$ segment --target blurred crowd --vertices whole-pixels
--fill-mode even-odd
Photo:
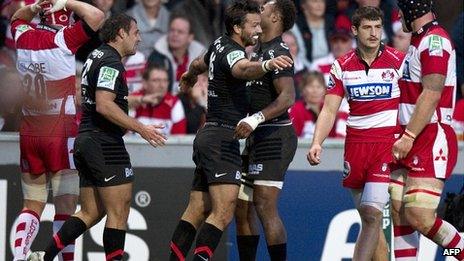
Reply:
[[[161,123],[165,125],[164,132],[169,135],[195,134],[205,121],[205,114],[207,107],[207,76],[201,76],[195,86],[187,93],[179,93],[178,81],[193,59],[203,53],[212,41],[224,32],[223,14],[230,0],[87,0],[105,13],[107,17],[119,12],[125,12],[136,18],[142,39],[136,54],[124,60],[130,94],[128,98],[132,116],[137,118],[144,123]],[[313,135],[315,124],[323,102],[329,71],[334,60],[356,47],[356,42],[351,33],[351,15],[357,7],[369,5],[379,7],[383,10],[385,17],[383,32],[383,42],[405,53],[410,45],[411,34],[403,32],[395,0],[296,0],[298,11],[297,21],[292,29],[282,36],[289,48],[295,65],[295,84],[297,99],[290,111],[294,127],[299,137],[309,138]],[[1,6],[0,29],[0,127],[1,131],[18,131],[21,114],[21,81],[16,73],[15,53],[14,42],[10,34],[9,19],[20,6],[33,3],[33,0],[3,0]],[[448,12],[438,17],[446,17],[448,24],[447,28],[454,42],[457,56],[457,75],[458,83],[456,104],[454,116],[454,126],[460,140],[464,140],[464,74],[463,70],[464,60],[464,38],[463,33],[464,15],[460,1],[446,1],[447,8],[436,8],[441,12]],[[80,48],[76,56],[77,69],[76,76],[76,98],[79,102],[80,72],[88,54],[102,42],[96,37]],[[346,135],[345,128],[348,113],[348,106],[346,102],[341,106],[336,124],[330,136],[334,138],[342,138]]]

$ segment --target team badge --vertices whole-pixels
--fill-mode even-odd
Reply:
[[[428,48],[430,57],[431,56],[438,56],[442,57],[443,55],[443,40],[440,36],[436,35],[432,35],[429,39],[429,46]]]
[[[392,71],[388,70],[383,72],[382,72],[381,76],[382,78],[385,82],[389,82],[393,81],[394,77],[394,73]]]

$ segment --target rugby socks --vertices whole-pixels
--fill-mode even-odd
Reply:
[[[22,211],[18,217],[18,224],[16,227],[15,239],[14,244],[14,260],[25,260],[28,252],[37,234],[39,229],[40,219],[39,215],[35,212],[27,209]]]
[[[170,247],[171,251],[170,256],[170,261],[184,261],[187,254],[191,247],[193,241],[195,237],[196,231],[195,227],[190,223],[184,220],[180,220],[175,230],[170,243]]]
[[[72,216],[66,220],[59,231],[53,236],[53,240],[50,242],[45,251],[44,261],[52,261],[56,255],[68,245],[74,242],[76,238],[83,234],[87,230],[87,226],[82,220],[77,217]]]
[[[464,240],[453,226],[447,222],[437,217],[434,224],[426,236],[437,244],[447,249],[452,248],[456,248],[462,250],[459,254],[454,257],[460,260],[464,260]]]
[[[196,243],[196,247],[194,251],[194,256],[193,261],[201,261],[210,260],[219,242],[222,235],[223,231],[213,225],[208,223],[204,223],[204,224],[199,231],[198,237]]]
[[[73,261],[74,259],[74,241],[73,241],[64,248],[58,255],[58,260],[61,261]],[[53,225],[53,234],[56,234],[60,229],[66,220],[70,218],[70,215],[66,214],[57,214],[54,216]]]
[[[105,227],[103,234],[103,243],[106,256],[106,261],[117,261],[122,260],[124,252],[124,248],[125,238],[126,231],[112,228],[109,228]]]
[[[287,244],[285,243],[282,244],[272,245],[267,246],[271,261],[284,261],[286,260],[287,250]]]
[[[419,233],[412,228],[412,227],[408,225],[402,226],[394,226],[394,248],[395,260],[400,261],[415,261],[417,260],[419,244]]]
[[[240,261],[255,261],[256,257],[257,249],[259,241],[259,235],[238,235],[237,238],[237,244],[239,255],[239,257]]]

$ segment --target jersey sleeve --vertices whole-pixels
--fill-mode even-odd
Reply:
[[[78,21],[77,23],[71,26],[68,26],[58,32],[55,40],[58,46],[62,48],[67,49],[70,53],[75,54],[80,47],[90,39],[95,33],[87,24],[82,21]]]
[[[338,61],[335,61],[332,66],[330,72],[329,79],[327,85],[327,90],[326,94],[331,94],[343,97],[345,93],[342,80],[342,70],[340,65]]]
[[[244,50],[234,49],[236,48],[230,48],[226,53],[224,56],[223,63],[224,63],[228,66],[225,67],[230,69],[228,70],[231,70],[235,64],[239,61],[243,59],[246,59],[246,55]]]
[[[447,74],[448,64],[452,50],[452,46],[450,41],[446,38],[439,35],[432,34],[426,37],[421,43],[419,47],[420,58],[421,64],[421,68],[422,76],[435,73],[440,74],[446,76]]]
[[[209,65],[211,53],[212,53],[214,46],[215,45],[211,44],[208,49],[203,58],[206,65]]]
[[[273,49],[266,51],[263,55],[263,60],[268,60],[283,55],[287,56],[291,58],[291,55],[289,51],[284,43],[279,43],[281,44],[274,49]],[[271,75],[273,80],[274,80],[281,77],[293,77],[294,73],[294,66],[292,65],[291,67],[285,68],[282,70],[275,70],[271,71]]]
[[[117,64],[105,63],[97,70],[96,90],[100,90],[109,91],[117,94],[118,88],[123,88],[123,74],[122,76],[123,68]]]
[[[15,41],[16,42],[22,34],[28,31],[33,30],[34,30],[30,24],[26,21],[21,19],[17,19],[11,22],[11,34],[13,38]]]

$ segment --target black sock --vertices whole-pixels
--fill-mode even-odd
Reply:
[[[270,255],[271,261],[284,261],[286,260],[287,250],[287,245],[286,243],[282,243],[284,244],[270,245],[267,246],[269,255]]]
[[[257,249],[259,241],[259,235],[238,235],[237,238],[237,243],[240,261],[255,261],[256,257]]]
[[[196,231],[195,227],[190,223],[184,220],[180,220],[175,230],[171,240],[170,247],[171,251],[170,256],[170,261],[184,260],[187,254],[191,247],[193,241],[195,237]]]
[[[125,237],[126,231],[112,228],[108,228],[106,227],[104,228],[103,237],[103,243],[106,256],[106,260],[122,260],[122,259],[124,252],[124,247]]]
[[[65,247],[69,244],[73,242],[73,241],[87,230],[87,226],[82,220],[77,217],[72,216],[66,220],[59,231],[54,235],[53,239],[46,248],[45,252],[44,261],[52,261],[57,254]]]
[[[209,260],[212,256],[221,238],[223,231],[219,229],[213,225],[208,223],[204,223],[204,224],[199,231],[197,241],[196,239],[196,244],[193,261],[200,261]]]

